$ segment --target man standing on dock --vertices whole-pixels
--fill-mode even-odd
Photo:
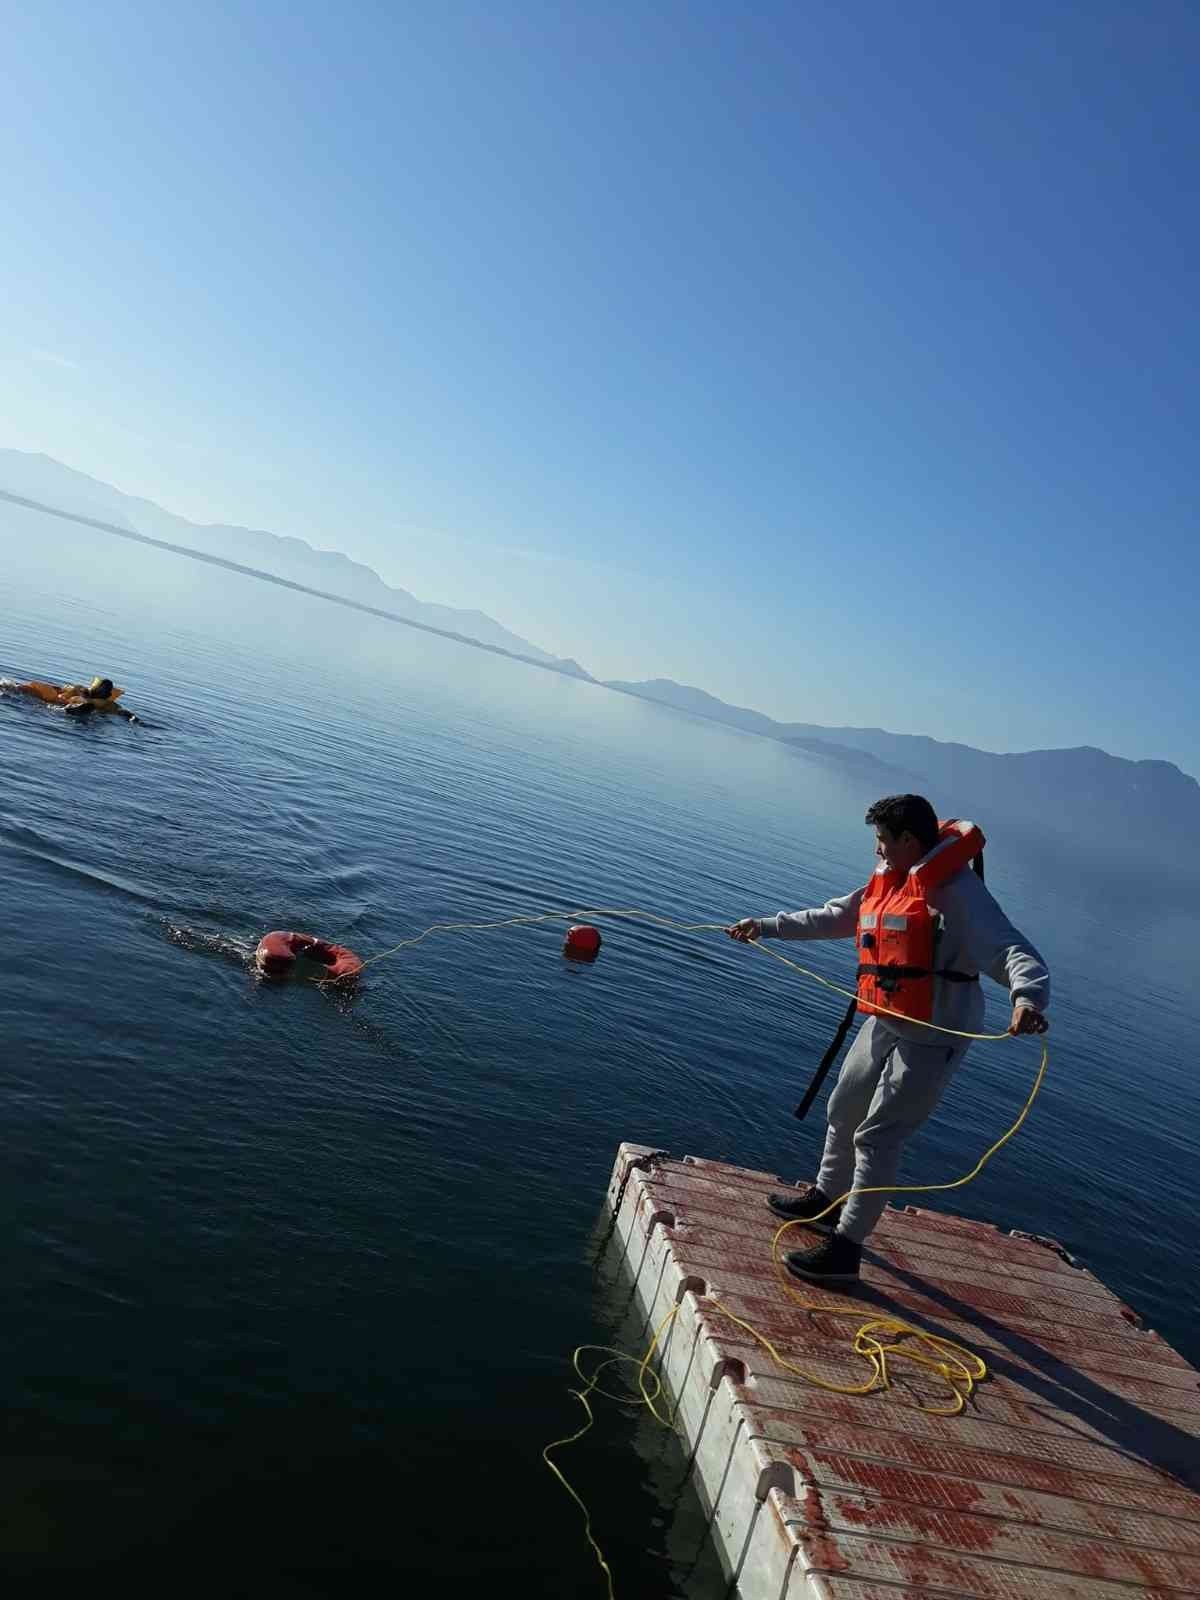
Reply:
[[[858,1277],[862,1246],[884,1210],[887,1194],[857,1192],[895,1186],[904,1144],[934,1110],[971,1042],[954,1034],[980,1032],[984,1009],[980,973],[1006,985],[1013,1005],[1010,1034],[1045,1033],[1050,978],[1040,954],[1009,922],[971,864],[981,861],[984,837],[971,822],[940,823],[929,801],[919,795],[883,798],[868,810],[865,821],[875,828],[878,865],[867,886],[816,909],[741,920],[726,931],[736,940],[856,938],[859,954],[857,1008],[868,1015],[848,1053],[827,1108],[827,1134],[817,1182],[768,1196],[767,1204],[779,1218],[802,1222],[817,1217],[851,1189],[848,1200],[816,1225],[830,1230],[822,1244],[784,1257],[789,1273],[814,1282],[852,1282]]]

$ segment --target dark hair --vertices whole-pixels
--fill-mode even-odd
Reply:
[[[925,850],[931,849],[937,841],[939,829],[936,813],[927,798],[913,794],[904,794],[885,797],[874,803],[867,811],[865,820],[868,824],[884,828],[895,837],[910,831]]]
[[[90,698],[106,699],[111,697],[113,689],[112,680],[105,678],[96,681],[88,692]]]

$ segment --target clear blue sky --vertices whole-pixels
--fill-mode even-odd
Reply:
[[[667,675],[780,716],[924,732],[1000,749],[1087,742],[1200,770],[1197,542],[1200,12],[1190,3],[651,4],[52,4],[0,6],[7,69],[0,109],[5,246],[0,299],[0,444],[45,452],[195,519],[244,522],[347,551],[425,598],[476,606],[603,676]]]

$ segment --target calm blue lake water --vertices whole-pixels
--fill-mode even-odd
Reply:
[[[5,1125],[0,1564],[44,1583],[78,1569],[199,1590],[261,1580],[272,1594],[363,1594],[407,1577],[445,1594],[480,1574],[537,1592],[603,1593],[572,1507],[540,1462],[541,1446],[577,1426],[567,1361],[575,1344],[608,1337],[614,1312],[591,1266],[599,1207],[618,1141],[631,1139],[798,1176],[812,1173],[823,1119],[796,1125],[790,1112],[842,1009],[839,998],[724,940],[609,919],[595,966],[564,963],[559,926],[440,936],[371,970],[352,1003],[300,985],[259,986],[246,961],[266,928],[310,928],[370,954],[441,920],[480,920],[580,905],[633,906],[699,922],[816,903],[865,879],[872,861],[862,779],[764,741],[203,566],[4,508],[0,675],[63,678],[110,672],[151,725],[74,724],[27,701],[0,696],[0,885],[6,940],[0,1085]],[[1185,895],[1142,895],[1092,861],[1039,856],[989,817],[989,885],[1049,958],[1056,985],[1050,1080],[1027,1128],[959,1202],[968,1214],[1060,1237],[1192,1359],[1199,1359],[1192,1214],[1198,1157],[1194,982],[1197,920]],[[710,1559],[691,1565],[699,1521],[645,1430],[614,1411],[561,1464],[587,1497],[622,1595],[709,1597],[724,1591]],[[979,1045],[908,1162],[909,1181],[957,1177],[1013,1118],[1038,1063],[1035,1044]],[[845,980],[849,947],[808,946],[813,966]],[[795,712],[817,714],[809,666],[796,663]],[[1003,998],[992,991],[989,1023],[1004,1026]]]

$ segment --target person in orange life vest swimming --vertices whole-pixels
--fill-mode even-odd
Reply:
[[[978,828],[967,822],[940,823],[928,800],[913,794],[879,800],[865,815],[875,830],[878,865],[867,886],[817,909],[742,920],[726,930],[734,940],[856,938],[859,953],[858,1010],[867,1014],[847,1055],[827,1108],[828,1125],[823,1157],[815,1183],[768,1196],[767,1205],[781,1219],[807,1221],[849,1190],[894,1186],[904,1145],[935,1109],[970,1042],[920,1026],[923,1021],[966,1032],[980,1032],[984,1009],[979,973],[1007,986],[1013,1006],[1010,1034],[1043,1033],[1050,975],[1035,947],[1009,922],[970,864],[985,842]],[[862,1245],[883,1213],[887,1195],[855,1194],[816,1226],[829,1231],[822,1244],[784,1257],[790,1274],[810,1281],[853,1281],[858,1277]]]
[[[86,716],[98,713],[115,714],[130,722],[138,721],[136,715],[118,704],[124,690],[114,687],[111,679],[96,677],[86,687],[79,684],[57,685],[36,680],[17,684],[16,689],[48,704],[61,707],[68,716]]]

